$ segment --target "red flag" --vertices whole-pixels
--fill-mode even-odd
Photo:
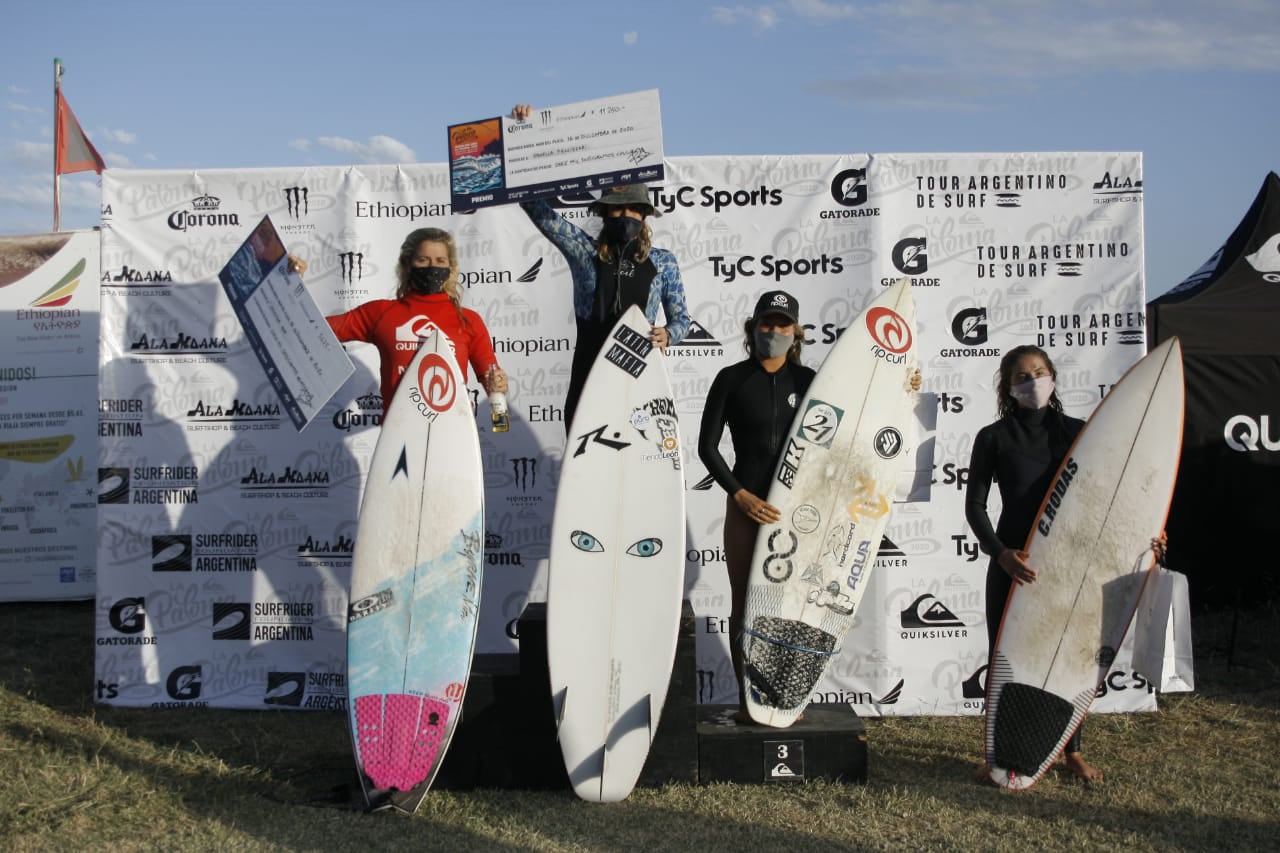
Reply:
[[[93,171],[100,174],[107,166],[85,134],[59,89],[56,93],[56,117],[55,140],[56,156],[55,173],[59,175],[85,171]]]

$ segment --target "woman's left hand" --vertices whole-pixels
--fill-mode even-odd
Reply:
[[[659,327],[655,326],[651,327],[650,342],[664,350],[670,344],[670,336],[665,327]]]
[[[501,367],[493,366],[486,376],[485,387],[487,394],[498,393],[506,393],[508,390],[508,377],[505,371]]]
[[[1166,566],[1167,552],[1168,543],[1166,531],[1162,530],[1159,535],[1151,540],[1151,545],[1157,565]]]
[[[912,392],[918,392],[922,384],[922,378],[920,370],[918,368],[913,370],[909,379],[909,384]]]

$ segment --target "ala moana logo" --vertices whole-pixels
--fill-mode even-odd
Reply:
[[[1272,283],[1280,283],[1280,232],[1269,237],[1257,251],[1244,257],[1253,269],[1260,273],[1263,279]]]
[[[160,269],[138,269],[123,264],[116,273],[104,269],[101,278],[101,284],[104,288],[142,284],[173,283],[171,271]]]
[[[158,354],[219,354],[228,352],[228,345],[225,337],[213,335],[199,337],[180,331],[171,336],[165,335],[157,337],[143,332],[130,343],[130,351],[137,355]]]
[[[216,403],[208,404],[202,400],[198,401],[195,406],[186,413],[186,418],[194,420],[265,420],[279,418],[282,409],[278,403],[262,403],[254,404],[234,398],[231,403],[225,406]]]
[[[1142,200],[1143,184],[1142,179],[1121,174],[1113,175],[1107,170],[1101,179],[1093,184],[1094,204],[1103,204],[1121,202],[1136,202]]]

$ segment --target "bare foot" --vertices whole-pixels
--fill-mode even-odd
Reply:
[[[1104,775],[1101,771],[1087,763],[1080,752],[1065,753],[1064,762],[1066,770],[1076,777],[1088,784],[1102,783]]]

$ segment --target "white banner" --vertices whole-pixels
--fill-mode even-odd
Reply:
[[[90,598],[94,595],[97,503],[94,464],[98,451],[96,400],[99,320],[99,239],[93,231],[0,238],[0,601],[29,601]]]
[[[99,477],[126,484],[102,496],[98,602],[98,699],[119,704],[339,707],[345,694],[342,623],[360,490],[381,417],[376,350],[352,345],[357,372],[301,436],[281,413],[216,281],[217,271],[263,215],[271,215],[289,251],[309,261],[307,285],[323,313],[335,313],[394,293],[397,250],[408,231],[425,225],[450,229],[458,240],[465,305],[483,316],[510,381],[511,432],[491,434],[487,405],[474,377],[486,478],[486,558],[478,653],[514,652],[517,621],[527,601],[544,601],[551,519],[564,441],[563,407],[575,334],[568,264],[516,206],[452,215],[446,165],[179,172],[109,171],[104,178],[102,399],[143,409],[136,434],[103,439]],[[1083,418],[1145,349],[1141,196],[1113,199],[1094,185],[1141,178],[1140,154],[1067,153],[670,158],[665,185],[655,189],[654,245],[672,249],[681,265],[693,327],[668,360],[687,449],[695,447],[703,402],[716,371],[744,357],[742,327],[761,291],[782,287],[797,296],[808,335],[804,361],[817,368],[834,339],[881,287],[905,274],[914,280],[926,399],[935,408],[922,424],[933,470],[919,472],[913,502],[896,504],[858,620],[815,698],[850,703],[861,715],[980,713],[987,655],[983,597],[986,563],[963,517],[963,493],[973,435],[996,416],[993,380],[1001,352],[1025,342],[1045,346],[1058,365],[1060,394],[1070,413]],[[698,616],[699,702],[735,702],[725,629],[729,598],[720,536],[725,497],[692,454],[688,461],[688,595]],[[1149,693],[1119,664],[1099,711],[1154,707]],[[584,198],[559,201],[570,221],[595,229]],[[287,469],[304,480],[296,490],[261,484]],[[244,421],[206,416],[235,402]]]

